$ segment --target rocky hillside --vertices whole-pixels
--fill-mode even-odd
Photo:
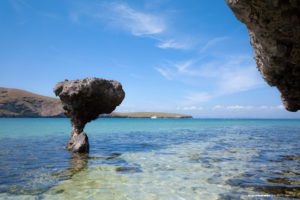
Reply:
[[[59,117],[64,116],[61,104],[59,99],[38,95],[33,93],[22,90],[17,89],[5,88],[0,88],[0,117]]]

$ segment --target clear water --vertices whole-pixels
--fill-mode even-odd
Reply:
[[[130,199],[136,200],[159,199],[202,199],[245,199],[276,198],[287,199],[300,198],[300,120],[274,120],[176,119],[99,119],[89,124],[86,128],[90,141],[91,151],[88,156],[71,154],[64,148],[70,133],[70,125],[68,119],[0,119],[0,199]]]

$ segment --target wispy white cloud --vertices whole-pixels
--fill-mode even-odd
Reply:
[[[193,45],[192,46],[192,42],[187,40],[183,41],[176,40],[172,39],[166,39],[168,40],[163,40],[158,43],[157,46],[158,48],[165,49],[179,49],[186,50],[191,49]]]
[[[211,110],[217,111],[215,110],[226,110],[235,111],[258,110],[258,111],[265,110],[284,110],[284,106],[283,105],[269,106],[263,105],[259,106],[247,105],[226,105],[228,106],[222,105],[216,105],[211,108]]]
[[[279,105],[274,107],[275,109],[284,110],[286,108],[282,105]]]
[[[216,110],[223,109],[225,107],[222,105],[216,105],[212,107],[212,110]]]
[[[176,63],[168,62],[155,68],[161,75],[169,80],[173,80],[182,81],[187,79],[191,80],[192,79],[196,81],[200,79],[211,85],[213,89],[209,93],[204,96],[210,98],[204,98],[202,93],[198,96],[199,92],[195,92],[192,99],[202,99],[197,103],[208,101],[214,98],[226,95],[240,92],[254,89],[260,87],[264,85],[262,80],[256,68],[254,63],[251,63],[251,58],[244,56],[230,56],[223,58],[216,58],[216,60],[206,62],[201,60],[188,60],[181,62]],[[191,95],[189,94],[186,99],[188,103],[190,101]]]
[[[80,9],[75,9],[70,12],[70,19],[74,22],[79,23],[83,17],[87,17],[93,19],[106,25],[106,26],[124,30],[130,33],[135,36],[144,37],[153,37],[157,35],[161,34],[165,31],[167,27],[165,18],[156,13],[155,14],[139,10],[132,7],[124,3],[116,2],[112,2],[108,3],[88,4],[90,5],[80,4]]]
[[[158,41],[156,47],[163,49],[176,49],[187,50],[192,48],[195,42],[191,38],[179,39],[177,35],[174,31],[170,32],[169,24],[164,14],[153,13],[149,13],[135,9],[126,4],[118,3],[111,3],[106,5],[109,12],[109,16],[108,19],[117,27],[122,28],[128,31],[135,36],[149,37],[153,39]]]
[[[172,80],[174,78],[173,76],[174,74],[169,68],[159,67],[154,68],[165,78],[168,80]]]
[[[258,74],[257,68],[253,65],[247,66],[233,66],[232,67],[228,66],[228,68],[220,71],[222,74],[220,75],[219,90],[220,93],[228,94],[233,93],[245,91],[253,89],[259,87],[263,85],[263,81],[262,80]]]
[[[147,10],[147,6],[145,6],[146,9],[139,8],[135,8],[125,3],[113,1],[109,3],[100,3],[92,5],[80,4],[80,9],[75,9],[69,14],[70,20],[78,24],[84,16],[86,16],[100,22],[109,27],[126,31],[135,36],[139,37],[150,38],[157,41],[156,47],[163,49],[172,49],[189,50],[197,45],[194,45],[197,43],[193,36],[188,36],[184,34],[180,34],[172,25],[168,12],[153,12],[153,9]]]
[[[227,106],[226,109],[231,110],[249,110],[253,109],[253,106],[249,106],[237,105],[230,105],[232,106]]]
[[[192,60],[187,60],[185,61],[176,63],[170,62],[168,61],[154,68],[162,75],[162,76],[169,80],[171,80],[182,77],[183,76],[194,76],[198,74],[198,72],[197,72],[191,68],[190,68],[194,63],[196,61]]]
[[[251,57],[243,56],[225,56],[225,58],[215,58],[211,61],[204,61],[200,59],[198,60],[192,59],[181,62],[166,62],[154,68],[165,77],[171,77],[175,79],[180,81],[183,77],[196,78],[204,78],[215,79],[214,83],[217,83],[221,90],[225,90],[227,94],[228,93],[233,92],[237,92],[250,89],[259,86],[263,83],[256,68],[254,63],[252,63]]]
[[[200,111],[204,109],[203,107],[199,106],[185,106],[181,107],[177,107],[176,110],[185,111]]]
[[[196,72],[189,68],[196,62],[193,60],[186,60],[186,61],[179,63],[175,63],[174,66],[180,74],[181,73],[189,75],[194,75],[194,72]]]
[[[199,52],[199,53],[203,53],[213,47],[230,38],[226,36],[221,36],[223,37],[217,37],[210,40],[209,40],[201,46],[200,45],[198,39],[192,38],[193,37],[188,37],[184,39],[169,39],[161,40],[156,46],[162,49],[174,49],[189,50],[194,48],[194,50],[196,49],[200,49]]]
[[[107,8],[110,9],[110,20],[116,25],[120,27],[124,28],[129,31],[134,35],[137,36],[141,36],[154,35],[159,34],[165,31],[166,27],[165,21],[164,21],[163,17],[159,17],[158,15],[154,15],[149,13],[142,12],[132,8],[125,4],[117,3],[112,3],[107,5]]]
[[[216,45],[223,41],[228,40],[226,39],[230,39],[228,37],[224,36],[220,37],[217,37],[207,41],[207,43],[203,46],[201,47],[199,52],[202,53],[206,51]]]

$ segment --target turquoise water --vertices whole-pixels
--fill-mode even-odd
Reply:
[[[86,130],[89,136],[91,149],[88,156],[71,154],[64,148],[70,134],[70,125],[68,119],[34,119],[0,119],[0,199],[173,199],[239,199],[280,198],[285,199],[300,198],[300,120],[259,120],[201,119],[99,119],[88,124]]]

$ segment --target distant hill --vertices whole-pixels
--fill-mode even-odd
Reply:
[[[0,87],[0,117],[64,117],[62,106],[60,100],[56,98],[47,97],[26,91],[17,89],[8,88],[4,88]],[[187,115],[170,113],[152,112],[130,112],[124,113],[118,112],[114,112],[110,114],[101,115],[100,117],[117,118],[190,118],[193,116]]]
[[[104,117],[121,118],[192,118],[192,116],[191,115],[187,115],[174,113],[170,113],[152,112],[117,112],[113,112],[113,113],[106,115],[102,115],[99,117]]]
[[[61,103],[59,99],[43,96],[26,91],[17,89],[5,88],[0,88],[0,117],[62,117],[64,116],[62,107]]]

